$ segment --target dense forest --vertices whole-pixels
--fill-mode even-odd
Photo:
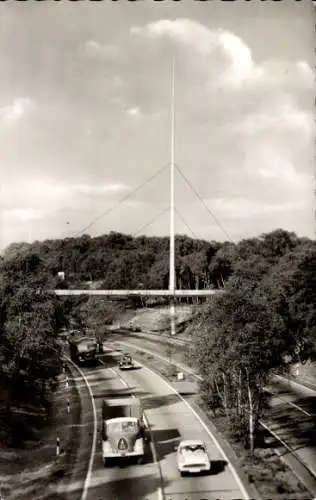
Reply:
[[[315,357],[316,242],[279,229],[268,234],[234,243],[199,240],[176,235],[176,282],[178,288],[225,288],[226,293],[215,300],[205,301],[194,325],[196,339],[194,357],[205,379],[201,389],[207,404],[215,409],[221,407],[230,414],[232,420],[248,425],[249,407],[252,415],[251,427],[253,440],[263,401],[263,388],[272,370],[286,364],[286,360],[305,360]],[[103,322],[112,322],[125,305],[100,299],[74,298],[59,299],[46,291],[55,288],[159,289],[168,288],[169,260],[169,239],[165,237],[136,237],[113,232],[94,238],[87,236],[30,243],[13,243],[5,250],[0,260],[0,334],[1,376],[0,389],[1,433],[10,438],[20,436],[25,420],[21,415],[31,407],[41,410],[43,414],[49,411],[50,398],[62,365],[57,337],[59,330],[75,323],[87,328],[101,330]],[[58,276],[60,270],[66,274],[63,281]]]
[[[61,286],[68,286],[69,288],[86,287],[92,282],[99,288],[110,289],[168,289],[169,263],[169,237],[134,237],[114,232],[108,234],[93,238],[87,235],[76,238],[68,238],[61,240],[47,240],[42,242],[11,244],[3,253],[0,272],[13,279],[14,284],[50,287]],[[219,242],[193,239],[186,236],[176,236],[175,243],[176,283],[177,288],[222,288],[239,261],[243,261],[252,256],[260,255],[268,262],[272,263],[289,251],[302,244],[310,244],[308,240],[282,230],[278,230],[271,233],[263,235],[258,238],[246,239],[236,244],[230,242],[218,243]],[[58,283],[58,271],[64,271],[66,279],[64,283]]]
[[[54,286],[58,284],[57,272],[64,271],[66,278],[66,286],[72,287],[83,287],[92,282],[96,283],[100,288],[111,289],[136,289],[140,288],[153,289],[168,288],[169,259],[169,239],[165,237],[134,237],[118,233],[112,232],[110,234],[94,238],[84,235],[79,238],[67,238],[63,240],[50,240],[28,244],[12,244],[4,252],[2,266],[5,272],[10,274],[22,282],[30,277],[39,285],[41,281],[46,286]],[[176,240],[176,268],[177,284],[178,288],[213,287],[222,286],[223,276],[218,275],[215,260],[212,268],[209,266],[221,245],[218,243],[192,239],[185,236],[178,236]]]

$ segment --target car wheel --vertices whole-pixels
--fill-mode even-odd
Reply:
[[[184,471],[180,471],[181,478],[182,477],[184,477],[185,476],[185,472]]]

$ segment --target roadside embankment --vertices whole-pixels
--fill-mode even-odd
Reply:
[[[79,418],[69,424],[67,431],[72,438],[69,443],[68,452],[60,462],[60,473],[61,477],[56,486],[53,493],[44,499],[47,500],[72,500],[82,498],[83,491],[88,469],[88,465],[91,457],[95,422],[92,402],[90,393],[87,386],[87,383],[83,376],[83,372],[75,365],[71,362],[70,367],[72,378],[72,382],[75,387],[79,397],[81,410]]]
[[[66,477],[71,469],[75,458],[75,444],[78,438],[78,430],[75,425],[80,421],[81,405],[78,390],[72,378],[72,369],[68,368],[58,377],[58,387],[52,397],[52,403],[49,415],[41,420],[40,428],[36,429],[36,439],[28,439],[18,448],[12,448],[1,446],[0,458],[1,482],[1,492],[5,500],[21,500],[25,499],[40,500],[57,498],[54,493],[58,484],[62,477]],[[61,445],[57,451],[57,437]],[[65,386],[68,378],[68,387]]]

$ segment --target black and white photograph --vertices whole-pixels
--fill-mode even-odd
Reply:
[[[0,2],[0,358],[0,500],[316,500],[316,162],[315,93],[316,9],[310,0],[4,0]]]

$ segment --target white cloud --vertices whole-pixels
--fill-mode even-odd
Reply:
[[[2,214],[2,216],[6,219],[10,219],[17,220],[23,222],[25,222],[42,218],[45,214],[41,211],[33,208],[14,208],[9,210],[5,210]]]
[[[70,191],[73,195],[82,193],[92,195],[96,194],[115,193],[119,193],[128,189],[129,188],[125,185],[121,184],[114,184],[94,185],[90,185],[85,184],[81,185],[74,185],[70,187]]]
[[[143,28],[137,27],[131,28],[131,33],[150,38],[165,38],[195,50],[200,56],[205,57],[211,62],[213,57],[221,62],[222,67],[221,69],[232,82],[240,82],[251,74],[255,69],[250,48],[238,37],[232,33],[222,30],[212,30],[196,22],[189,19],[178,19],[173,21],[167,20],[162,20],[149,24]]]
[[[278,100],[273,107],[262,106],[263,109],[257,109],[255,112],[247,114],[244,118],[231,125],[231,129],[237,131],[242,134],[253,136],[267,132],[272,135],[276,133],[282,134],[290,132],[300,137],[300,141],[304,137],[310,139],[314,134],[314,119],[312,114],[299,108],[289,99]]]
[[[211,29],[195,21],[188,19],[178,19],[174,20],[161,20],[148,24],[143,27],[135,26],[130,29],[130,33],[149,39],[167,39],[179,46],[192,50],[205,60],[205,71],[209,73],[210,82],[212,87],[227,86],[233,86],[240,90],[242,84],[261,85],[278,85],[282,82],[300,79],[300,83],[312,87],[314,83],[314,73],[306,61],[302,60],[290,64],[279,61],[269,61],[259,65],[253,60],[252,51],[242,39],[231,32],[220,29]]]
[[[271,36],[261,42],[261,34],[247,33],[247,42],[236,34],[244,28],[236,27],[236,32],[211,28],[220,20],[206,19],[200,23],[190,19],[160,20],[124,32],[128,18],[117,31],[93,28],[93,39],[87,38],[87,29],[66,42],[61,33],[60,44],[56,45],[55,33],[45,52],[47,59],[38,61],[38,42],[30,49],[29,60],[20,63],[21,79],[13,82],[11,99],[0,112],[1,130],[1,163],[7,171],[2,183],[6,188],[0,203],[12,218],[5,229],[12,236],[13,227],[19,239],[24,226],[22,220],[33,220],[34,234],[58,234],[66,216],[77,227],[86,225],[127,192],[128,185],[141,184],[149,175],[149,171],[169,161],[169,142],[170,54],[176,55],[176,160],[203,198],[211,198],[213,192],[224,199],[215,202],[214,210],[229,233],[247,234],[250,217],[253,221],[252,234],[281,223],[284,217],[297,228],[307,227],[308,210],[297,208],[313,196],[314,126],[312,115],[314,76],[302,50],[295,61],[290,47],[283,46],[277,51]],[[90,229],[95,233],[117,228],[132,231],[155,215],[153,205],[158,202],[168,204],[168,173],[163,179],[156,178],[152,185],[138,193],[132,210],[125,202]],[[186,188],[180,179],[176,179],[177,200],[188,204]],[[36,101],[36,112],[24,119],[33,102],[15,96],[37,94],[41,102]],[[190,212],[194,221],[193,230],[201,224],[199,218],[203,208],[196,203]],[[43,65],[35,80],[31,76],[37,62]],[[159,220],[154,227],[166,233],[168,227]],[[11,75],[18,73],[14,56]],[[262,36],[267,36],[262,19]],[[240,198],[230,199],[231,191]],[[118,184],[122,178],[127,185]],[[231,19],[224,26],[232,26]],[[279,36],[277,28],[273,36]]]
[[[305,200],[282,202],[284,203],[277,203],[269,204],[261,201],[248,198],[236,197],[236,198],[229,200],[225,198],[218,198],[214,200],[208,200],[208,206],[212,207],[217,215],[224,218],[234,219],[243,218],[254,218],[261,214],[271,215],[275,214],[275,215],[298,210],[301,210],[308,207],[308,202]]]
[[[127,110],[127,114],[133,117],[140,117],[141,114],[140,109],[139,107],[132,107],[134,108],[130,108]]]
[[[259,64],[254,61],[251,50],[241,38],[232,33],[222,30],[213,30],[189,19],[178,19],[173,21],[162,20],[131,29],[132,34],[145,39],[147,44],[156,43],[160,40],[167,39],[176,45],[175,53],[180,62],[177,66],[179,72],[177,88],[185,86],[185,114],[192,130],[191,139],[200,151],[203,140],[194,135],[194,126],[198,126],[201,134],[209,134],[209,144],[216,142],[211,149],[205,142],[205,157],[209,152],[212,156],[212,163],[237,165],[240,184],[251,184],[254,198],[261,189],[260,184],[263,178],[267,189],[269,183],[278,183],[284,196],[292,196],[295,186],[307,195],[310,183],[311,151],[314,132],[314,122],[311,107],[307,110],[300,100],[300,96],[304,96],[306,106],[313,77],[313,72],[306,61],[302,60],[291,62],[286,61],[268,60]],[[227,168],[216,174],[217,179],[228,181]],[[183,79],[181,73],[186,64],[187,70]],[[267,204],[272,202],[267,191]],[[230,151],[223,145],[230,143]],[[178,116],[184,112],[178,109]]]
[[[17,97],[12,103],[7,105],[0,108],[0,119],[7,123],[13,123],[19,121],[27,112],[30,108],[32,104],[32,100],[28,98],[22,97]]]
[[[106,59],[114,59],[118,57],[120,53],[120,49],[117,45],[113,44],[101,44],[93,40],[88,40],[84,46],[85,51],[88,56],[95,57],[100,57]]]
[[[296,62],[296,66],[301,75],[305,78],[307,83],[313,86],[314,86],[315,80],[315,74],[311,67],[310,67],[306,61],[302,60]]]
[[[13,213],[20,214],[19,210],[24,210],[26,214],[34,215],[36,210],[49,211],[47,212],[59,210],[62,207],[75,207],[79,208],[91,203],[91,199],[98,197],[107,195],[112,197],[129,189],[126,185],[117,183],[97,184],[75,184],[71,185],[59,183],[51,179],[28,179],[21,182],[14,182],[6,185],[1,197],[0,204],[4,210],[13,210]]]

